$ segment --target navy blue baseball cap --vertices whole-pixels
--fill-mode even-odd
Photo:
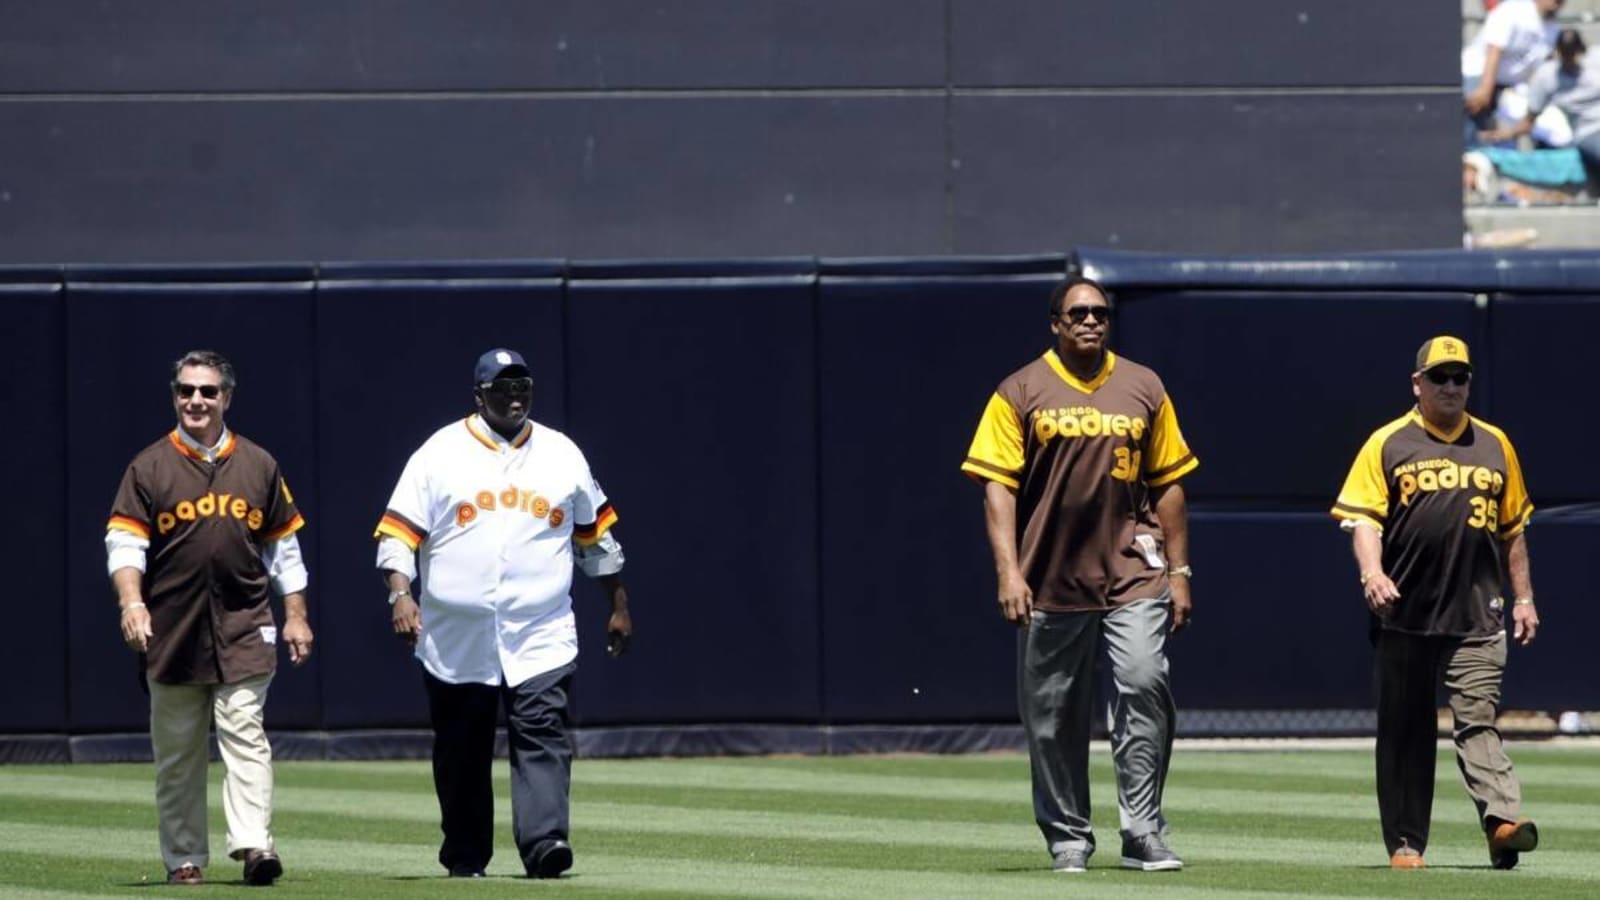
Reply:
[[[531,375],[523,357],[517,351],[501,348],[497,348],[485,352],[478,359],[475,367],[474,384],[488,383],[498,377],[522,377]]]

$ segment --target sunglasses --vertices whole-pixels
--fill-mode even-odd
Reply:
[[[1078,304],[1066,308],[1063,312],[1064,318],[1072,324],[1080,324],[1092,317],[1103,323],[1109,323],[1111,316],[1110,306],[1085,304]]]
[[[533,385],[533,380],[527,377],[519,378],[499,379],[489,382],[479,384],[483,389],[489,392],[501,395],[512,395],[525,394],[531,392]]]
[[[204,399],[217,399],[221,393],[221,386],[211,384],[197,385],[185,383],[175,383],[173,386],[174,392],[179,398],[189,399],[198,391]]]
[[[1471,372],[1462,370],[1448,372],[1435,369],[1426,373],[1427,379],[1434,384],[1442,386],[1449,382],[1459,386],[1466,386],[1471,380]]]

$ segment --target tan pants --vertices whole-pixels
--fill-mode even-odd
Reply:
[[[270,829],[273,785],[271,750],[263,726],[263,710],[272,673],[231,684],[219,685],[167,685],[149,679],[151,707],[151,737],[156,770],[156,792],[162,857],[169,872],[189,863],[203,867],[209,863],[207,807],[208,731],[214,719],[220,752],[225,768],[223,798],[229,856],[238,859],[249,849],[273,849]]]

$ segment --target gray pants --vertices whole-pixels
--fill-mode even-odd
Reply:
[[[1088,774],[1089,743],[1095,705],[1092,674],[1099,644],[1103,636],[1115,688],[1111,741],[1117,781],[1121,830],[1124,838],[1167,830],[1160,806],[1171,754],[1175,714],[1164,647],[1171,616],[1169,597],[1137,601],[1106,612],[1035,612],[1022,639],[1019,667],[1019,705],[1030,751],[1035,816],[1053,856],[1068,850],[1094,852]]]

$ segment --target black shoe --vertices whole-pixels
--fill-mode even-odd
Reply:
[[[486,873],[484,869],[480,867],[464,866],[454,866],[449,869],[448,876],[454,878],[482,878],[486,877]]]
[[[1183,861],[1167,847],[1159,834],[1152,832],[1145,834],[1129,837],[1123,839],[1121,866],[1125,868],[1146,871],[1174,871],[1183,869]]]
[[[253,849],[245,851],[243,869],[243,880],[245,884],[253,886],[270,886],[283,874],[283,866],[277,854],[272,850],[261,850]]]
[[[544,843],[532,861],[527,864],[527,873],[530,878],[549,879],[558,878],[572,866],[574,857],[570,844],[563,840],[555,839]]]

